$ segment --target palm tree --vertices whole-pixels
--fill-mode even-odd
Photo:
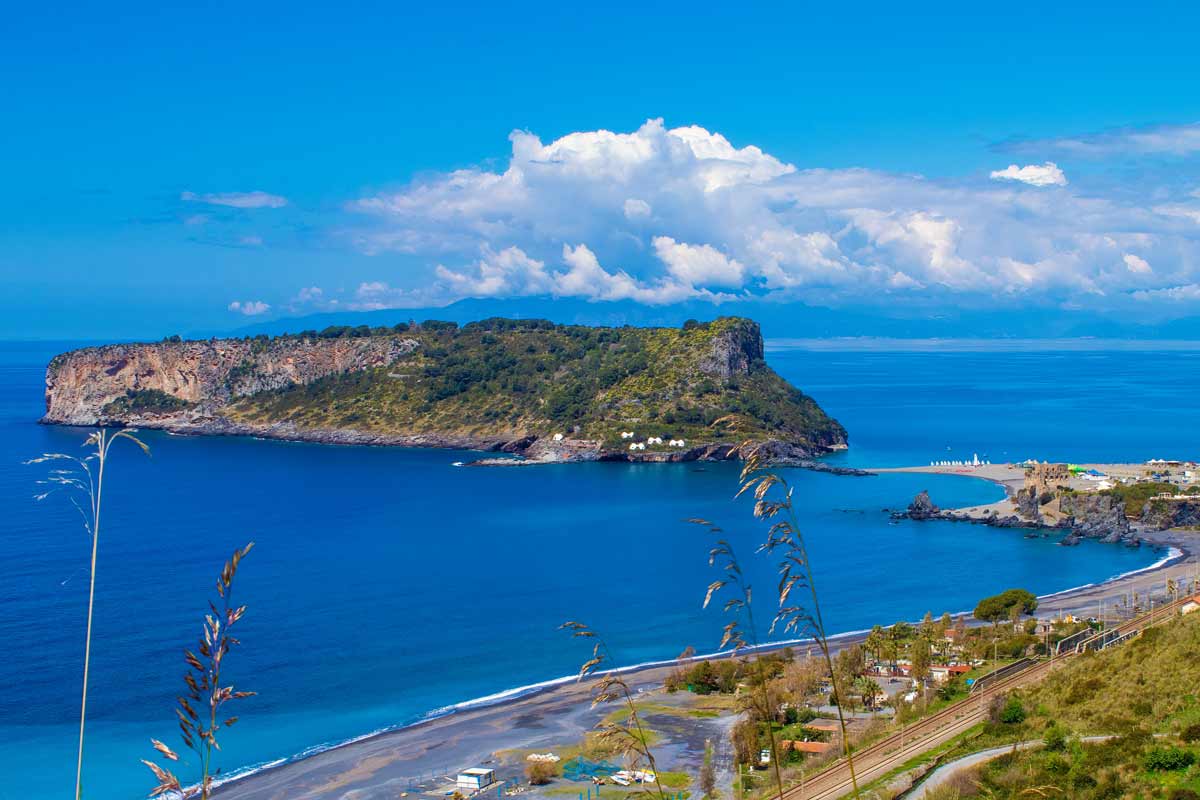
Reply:
[[[37,482],[49,488],[35,497],[39,502],[60,489],[86,498],[86,507],[81,505],[73,495],[70,500],[82,517],[85,530],[91,537],[90,573],[78,746],[75,799],[82,800],[82,766],[90,661],[90,655],[95,589],[95,579],[105,471],[111,446],[119,439],[128,439],[149,456],[150,451],[147,445],[135,436],[136,429],[122,429],[111,433],[105,429],[98,429],[87,437],[82,447],[93,448],[93,452],[81,457],[58,453],[44,454],[25,463],[32,464],[60,461],[72,462],[66,469],[51,469],[47,477]]]

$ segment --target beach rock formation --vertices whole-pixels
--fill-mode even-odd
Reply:
[[[906,514],[907,518],[915,520],[924,520],[934,518],[940,514],[941,510],[937,505],[933,503],[927,490],[923,490],[916,495],[914,499],[907,508]]]
[[[766,365],[760,327],[751,320],[730,317],[676,328],[598,328],[554,324],[544,320],[487,320],[462,326],[434,321],[391,328],[339,327],[282,336],[115,345],[79,349],[55,357],[47,368],[45,424],[124,425],[192,434],[236,434],[331,443],[463,448],[515,454],[535,463],[602,460],[662,462],[743,459],[755,447],[775,461],[810,463],[812,458],[846,446],[846,431],[809,398]]]
[[[1071,528],[1074,533],[1082,537],[1120,540],[1125,538],[1131,534],[1130,522],[1127,516],[1125,503],[1117,496],[1101,493],[1064,492],[1058,496],[1059,509],[1065,520],[1064,525]]]
[[[953,510],[940,509],[931,499],[927,491],[920,492],[906,510],[891,513],[892,519],[939,520],[987,525],[992,527],[1042,530],[1046,536],[1051,532],[1062,532],[1066,534],[1059,544],[1066,546],[1078,545],[1084,538],[1093,538],[1108,542],[1117,542],[1136,547],[1140,545],[1140,537],[1126,516],[1124,503],[1118,497],[1101,494],[1064,493],[1058,498],[1062,515],[1057,521],[1048,521],[1038,510],[1046,498],[1033,492],[1024,492],[1025,503],[1021,502],[1022,489],[1014,498],[1018,513],[1003,515],[993,510],[982,513],[969,513]],[[1031,497],[1034,516],[1028,516]]]
[[[1193,499],[1166,499],[1154,498],[1145,503],[1139,521],[1145,527],[1156,530],[1164,530],[1172,528],[1195,528],[1200,525],[1200,496]]]

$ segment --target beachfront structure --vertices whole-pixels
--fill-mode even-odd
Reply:
[[[495,774],[493,769],[475,767],[464,770],[457,775],[456,787],[459,791],[468,792],[477,792],[489,786],[495,782]]]
[[[622,439],[629,439],[634,437],[636,433],[629,431],[624,431],[620,434]]]
[[[629,451],[645,450],[645,443],[640,443],[634,442],[629,445]]]
[[[668,445],[672,447],[682,447],[686,446],[685,440],[681,439],[669,439]]]
[[[970,667],[966,665],[934,665],[929,668],[930,676],[936,684],[942,684],[948,681],[951,677],[964,674],[970,671]]]
[[[646,443],[651,444],[663,444],[663,438],[653,436],[648,438]]]

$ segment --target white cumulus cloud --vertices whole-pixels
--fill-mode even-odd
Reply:
[[[271,307],[268,303],[256,300],[254,301],[233,301],[228,306],[228,311],[239,313],[248,316],[260,315],[269,311]]]
[[[656,255],[667,267],[668,272],[682,283],[694,286],[740,287],[744,279],[745,268],[736,260],[728,257],[709,244],[696,245],[677,242],[668,236],[657,236],[652,241]]]
[[[1148,274],[1152,272],[1150,264],[1144,259],[1134,254],[1124,253],[1122,257],[1125,264],[1130,271],[1142,274]]]
[[[1045,164],[1020,166],[1012,164],[1002,170],[991,171],[990,178],[997,180],[1008,180],[1021,182],[1038,187],[1053,186],[1065,186],[1068,182],[1064,173],[1054,162],[1046,162]]]
[[[1055,162],[1010,166],[989,175],[934,178],[861,168],[801,169],[765,151],[698,126],[669,127],[655,118],[631,132],[581,131],[547,142],[527,130],[510,134],[511,158],[498,168],[476,167],[426,175],[395,190],[366,196],[352,203],[350,238],[364,253],[403,255],[408,273],[387,276],[396,286],[363,303],[448,302],[458,298],[544,295],[660,303],[700,298],[723,302],[751,296],[825,304],[954,303],[994,307],[995,303],[1116,306],[1157,279],[1176,287],[1200,282],[1200,204],[1190,194],[1200,177],[1172,176],[1178,184],[1071,185]]]

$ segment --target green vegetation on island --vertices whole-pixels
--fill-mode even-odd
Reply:
[[[819,450],[845,442],[845,430],[813,401],[774,372],[764,361],[758,325],[739,318],[722,318],[709,323],[689,323],[681,328],[603,328],[556,324],[542,320],[490,319],[463,325],[429,322],[379,334],[351,327],[328,332],[344,338],[372,335],[399,336],[417,343],[410,353],[388,366],[329,375],[306,385],[292,385],[239,399],[225,411],[232,420],[251,424],[291,423],[302,428],[349,428],[376,433],[406,435],[454,433],[471,436],[553,436],[601,442],[604,447],[627,449],[632,440],[666,437],[649,444],[649,449],[669,450],[669,439],[683,440],[688,445],[744,439],[777,439]]]
[[[129,414],[168,414],[180,412],[195,405],[158,389],[130,389],[122,396],[112,401],[103,407],[103,413],[109,416],[117,417]]]

